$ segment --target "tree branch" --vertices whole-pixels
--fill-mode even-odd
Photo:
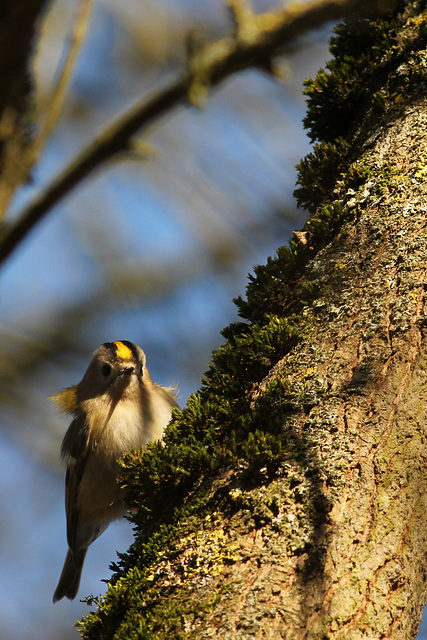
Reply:
[[[33,143],[32,152],[36,158],[60,118],[69,85],[77,58],[81,52],[86,36],[88,30],[93,4],[93,0],[80,0],[76,19],[69,37],[69,44],[67,49],[65,58],[58,73],[57,78],[48,101],[46,118],[40,130]]]
[[[3,237],[0,243],[0,265],[4,262],[38,222],[77,185],[108,160],[129,148],[131,137],[182,102],[199,106],[203,104],[210,90],[236,72],[253,67],[259,67],[273,73],[271,60],[299,37],[305,33],[329,20],[336,20],[352,11],[370,8],[372,13],[372,2],[361,2],[357,0],[315,0],[309,4],[299,5],[255,15],[245,0],[230,0],[229,5],[234,21],[233,33],[221,40],[208,45],[189,58],[186,71],[174,83],[144,99],[115,121],[97,138],[60,174],[51,183],[7,231],[3,229]],[[379,5],[390,7],[396,3],[392,0],[382,2],[378,1]]]

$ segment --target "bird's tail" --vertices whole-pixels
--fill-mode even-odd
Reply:
[[[56,589],[53,596],[53,601],[54,603],[65,597],[71,600],[75,598],[79,587],[82,569],[87,549],[82,549],[73,554],[69,548],[67,553],[61,575]]]

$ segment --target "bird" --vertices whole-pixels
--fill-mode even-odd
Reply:
[[[83,565],[88,547],[104,532],[111,522],[125,514],[124,491],[117,485],[121,472],[118,462],[128,450],[140,448],[151,441],[161,439],[164,429],[170,420],[172,411],[178,404],[175,389],[160,386],[153,382],[147,369],[145,352],[138,346],[127,339],[104,343],[96,350],[80,383],[50,396],[61,412],[72,415],[73,419],[63,439],[61,447],[61,457],[66,462],[65,503],[68,550],[58,584],[53,595],[53,603],[63,598],[74,599],[78,592]]]

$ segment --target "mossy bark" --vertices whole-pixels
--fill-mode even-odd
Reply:
[[[136,542],[123,560],[106,596],[80,627],[84,638],[129,638],[317,639],[415,638],[426,598],[427,534],[426,400],[427,394],[426,320],[427,268],[427,172],[426,19],[424,3],[406,3],[394,27],[394,51],[377,73],[363,101],[356,104],[344,143],[334,147],[344,150],[330,190],[298,239],[257,271],[240,306],[252,324],[231,326],[226,332],[229,342],[216,354],[202,390],[173,421],[163,446],[154,446],[126,460],[133,480],[132,499],[139,507]],[[378,111],[379,91],[387,106]],[[416,73],[417,85],[406,82]]]

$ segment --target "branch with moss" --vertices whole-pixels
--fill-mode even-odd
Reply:
[[[64,169],[27,209],[23,211],[15,223],[8,228],[3,228],[2,238],[0,242],[0,265],[4,262],[33,228],[51,209],[80,183],[114,156],[132,149],[132,137],[172,110],[181,103],[188,103],[199,107],[203,105],[210,91],[231,75],[252,67],[263,69],[274,75],[273,57],[284,51],[300,36],[328,21],[335,20],[356,10],[359,14],[365,9],[372,12],[372,3],[355,0],[318,0],[302,5],[294,5],[257,15],[253,13],[249,4],[244,0],[229,0],[228,4],[233,21],[233,32],[223,39],[207,45],[198,51],[189,52],[187,68],[177,80],[164,88],[143,99],[108,127]],[[388,0],[377,5],[395,5],[394,0]]]

